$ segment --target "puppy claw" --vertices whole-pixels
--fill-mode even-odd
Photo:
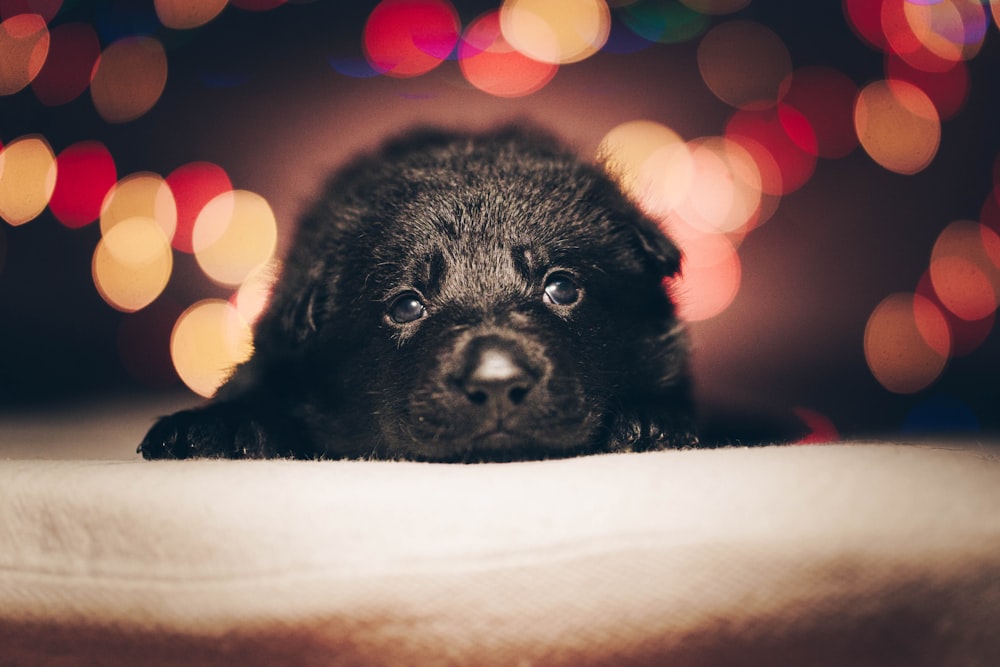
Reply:
[[[693,428],[680,424],[673,424],[671,419],[661,420],[654,418],[636,416],[628,417],[622,416],[612,431],[611,451],[633,452],[696,447],[699,443],[698,438]]]
[[[216,404],[200,409],[184,411],[159,419],[136,450],[146,459],[182,459],[200,457],[231,458],[258,458],[277,455],[270,446],[266,432],[259,422],[247,416],[242,410],[225,404]]]

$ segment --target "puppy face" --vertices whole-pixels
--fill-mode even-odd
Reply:
[[[553,148],[515,135],[486,142],[444,140],[404,152],[365,204],[363,230],[347,244],[342,271],[332,271],[323,301],[313,303],[324,348],[340,350],[324,372],[356,381],[354,389],[338,387],[338,400],[356,415],[371,415],[369,424],[354,426],[374,445],[370,451],[380,457],[438,460],[507,460],[608,450],[631,403],[661,401],[663,411],[686,409],[686,367],[679,326],[662,280],[677,271],[678,251],[630,205],[602,173]]]

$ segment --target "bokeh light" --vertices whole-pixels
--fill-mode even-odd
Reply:
[[[228,377],[235,366],[249,358],[253,350],[251,328],[240,316],[236,308],[225,300],[209,299],[198,302],[189,308],[178,318],[172,332],[170,346],[174,366],[181,380],[194,392],[209,398]]]
[[[525,55],[513,48],[503,36],[500,25],[499,12],[490,12],[475,20],[464,32],[458,48],[460,68],[466,79],[478,89],[499,97],[520,97],[540,90],[554,77],[559,65],[539,61]]]
[[[903,433],[930,434],[942,434],[946,433],[952,436],[957,433],[972,433],[980,430],[980,420],[972,409],[956,397],[944,394],[935,394],[921,401],[911,409],[905,418],[901,429]]]
[[[976,222],[966,221],[957,221],[948,225],[938,236],[932,251],[929,273],[935,293],[948,310],[961,319],[970,321],[981,320],[993,314],[997,309],[1000,296],[1000,269],[992,262],[991,255],[1000,252],[1000,237],[992,230]]]
[[[943,60],[950,61],[967,60],[973,58],[981,49],[985,36],[988,23],[982,0],[939,0],[927,3],[916,3],[911,0],[902,3],[906,20],[913,33],[925,48]]]
[[[100,55],[100,42],[95,30],[87,23],[70,23],[54,27],[50,33],[50,44],[47,58],[42,68],[30,85],[39,101],[48,106],[54,106],[67,103],[77,98],[89,87],[96,63]]]
[[[917,294],[907,293],[894,293],[885,298],[869,316],[864,335],[864,352],[869,368],[876,379],[882,386],[893,393],[906,394],[918,392],[933,383],[943,371],[947,363],[950,346],[950,333],[944,316],[931,301]]]
[[[143,217],[134,217],[119,222],[103,236],[94,253],[92,264],[92,274],[94,283],[103,299],[114,308],[126,312],[134,312],[148,305],[163,291],[170,277],[173,266],[173,255],[168,240],[155,220]]]
[[[192,29],[206,24],[220,14],[227,4],[228,0],[199,0],[195,2],[188,0],[154,0],[155,11],[161,23],[166,27],[174,29]]]
[[[277,234],[277,224],[271,207],[262,196],[244,190],[235,190],[219,195],[206,204],[197,218],[192,238],[195,256],[200,267],[213,280],[226,285],[237,285],[244,281],[250,273],[271,259],[276,248]]]
[[[382,73],[397,77],[411,77],[423,74],[435,68],[451,54],[458,41],[460,26],[457,13],[448,0],[382,0],[371,13],[364,28],[363,43],[366,57],[375,69]]]
[[[879,50],[886,50],[887,42],[882,26],[882,5],[884,0],[843,0],[843,10],[848,23],[857,36],[869,45]]]
[[[800,112],[807,121],[815,139],[815,156],[826,158],[842,158],[851,153],[858,145],[853,118],[855,100],[859,89],[849,77],[835,69],[822,66],[813,66],[796,69],[782,83],[780,96],[784,104]],[[808,152],[808,143],[796,144]]]
[[[726,125],[725,137],[740,144],[757,157],[758,164],[762,167],[761,191],[771,195],[784,195],[799,189],[810,179],[815,170],[817,149],[817,141],[807,119],[793,107],[783,104],[773,108],[758,110],[743,109],[735,112]],[[759,146],[771,156],[773,163],[759,157]],[[777,166],[777,175],[774,174],[772,166]]]
[[[635,120],[618,125],[603,137],[597,149],[597,160],[631,197],[638,204],[651,215],[663,217],[675,208],[687,195],[694,177],[694,163],[686,143],[676,132],[657,122],[645,120]]]
[[[776,103],[781,85],[792,71],[791,58],[787,48],[778,35],[761,24],[740,20],[721,23],[710,30],[702,39],[698,47],[697,56],[700,73],[708,88],[722,101],[736,108],[757,108],[770,106]]]
[[[721,137],[695,139],[688,144],[694,168],[694,177],[686,197],[676,209],[676,215],[691,227],[703,233],[716,234],[738,232],[751,224],[759,210],[761,201],[761,175],[756,163],[750,153],[737,143]]]
[[[807,433],[794,443],[799,445],[830,443],[838,441],[840,437],[839,431],[831,420],[825,415],[815,410],[799,406],[792,409],[793,414],[800,420],[807,429]]]
[[[105,198],[100,215],[100,225],[102,234],[107,235],[113,227],[125,220],[135,217],[143,217],[155,220],[168,240],[173,238],[177,224],[177,209],[171,189],[162,177],[150,172],[139,172],[122,179],[114,186]]]
[[[895,80],[883,80],[870,83],[860,91],[855,107],[855,126],[860,143],[867,153],[881,166],[891,171],[902,174],[915,174],[927,167],[936,155],[940,143],[941,127],[937,112],[930,98],[913,84]]]
[[[176,204],[176,230],[172,238],[172,243],[175,248],[183,252],[190,253],[194,252],[192,236],[197,218],[206,204],[219,195],[232,190],[231,179],[223,168],[210,162],[200,161],[182,165],[166,176],[166,182],[173,194],[173,198]]]
[[[44,138],[36,135],[29,135],[15,140],[0,149],[0,216],[11,225],[18,226],[36,218],[48,205],[55,186],[57,175],[56,159],[49,144]]]
[[[667,231],[679,246],[683,254],[680,276],[666,280],[666,287],[677,304],[679,316],[684,320],[694,322],[712,318],[724,311],[731,304],[738,292],[742,274],[740,258],[727,236],[716,234],[703,234],[675,220],[670,220],[666,225]]]
[[[914,85],[927,95],[934,105],[940,118],[944,120],[954,117],[962,108],[968,96],[970,87],[968,67],[964,61],[957,61],[947,70],[930,72],[916,68],[894,54],[888,54],[886,58],[886,75],[891,80],[905,81]]]
[[[709,17],[681,4],[675,0],[639,0],[622,8],[618,15],[623,23],[636,34],[649,42],[670,43],[679,43],[688,41],[701,35],[709,27]]]
[[[610,12],[605,0],[504,0],[500,10],[500,23],[503,35],[508,43],[522,53],[536,60],[549,63],[562,64],[577,62],[589,57],[601,49],[607,41],[610,31]]]
[[[0,96],[14,94],[27,87],[42,69],[49,49],[50,35],[45,21],[41,16],[34,14],[19,14],[0,22]]]
[[[22,14],[35,14],[40,16],[47,22],[51,21],[59,11],[63,4],[62,0],[0,0],[0,18],[5,19]]]
[[[51,212],[64,225],[71,228],[79,228],[99,218],[105,197],[117,181],[117,171],[113,158],[108,150],[102,143],[95,141],[84,141],[72,145],[60,152],[56,159],[58,177],[49,204]]]
[[[942,303],[933,286],[929,269],[924,272],[917,286],[916,293],[930,300],[944,316],[947,322],[951,336],[950,356],[954,358],[966,356],[979,349],[989,336],[993,329],[996,317],[994,313],[980,320],[971,321],[960,318],[953,313]]]
[[[112,123],[128,122],[142,116],[157,103],[165,87],[168,67],[165,51],[159,40],[148,36],[124,37],[105,48],[99,59],[90,88],[94,106],[105,121]]]

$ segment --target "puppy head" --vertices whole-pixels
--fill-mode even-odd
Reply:
[[[441,460],[500,460],[567,455],[608,449],[612,426],[630,406],[686,390],[686,359],[674,307],[662,286],[663,279],[679,270],[679,250],[629,202],[600,170],[584,163],[546,138],[513,132],[469,136],[426,134],[391,146],[336,181],[320,215],[315,215],[300,240],[301,265],[309,267],[313,289],[286,296],[286,312],[308,313],[309,321],[291,327],[297,332],[316,330],[305,346],[318,351],[316,364],[332,379],[332,400],[358,436],[374,443],[377,456]]]

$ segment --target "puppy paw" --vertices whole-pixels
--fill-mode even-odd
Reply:
[[[610,451],[630,452],[697,447],[700,441],[688,418],[680,419],[662,415],[633,414],[620,416],[611,428]]]
[[[243,409],[223,404],[215,404],[198,409],[183,411],[159,419],[149,431],[136,451],[146,459],[181,459],[203,457],[228,458],[261,458],[276,455],[263,426]]]

